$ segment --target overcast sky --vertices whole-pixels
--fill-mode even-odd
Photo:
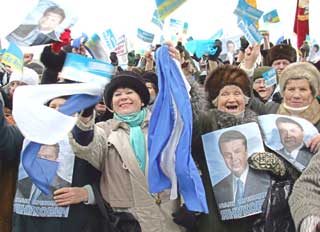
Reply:
[[[155,0],[89,0],[85,1],[81,0],[55,0],[53,1],[69,5],[78,17],[78,20],[75,26],[71,28],[73,37],[80,36],[81,32],[85,32],[89,35],[111,28],[116,36],[126,33],[131,40],[136,40],[135,36],[138,27],[156,34],[156,39],[159,39],[161,32],[156,26],[151,23],[151,19],[155,6]],[[225,36],[231,36],[239,33],[236,22],[236,18],[233,12],[237,4],[238,0],[187,0],[178,10],[168,17],[188,22],[189,26],[188,35],[192,35],[196,39],[206,39],[212,36],[220,28],[224,29]],[[293,37],[293,21],[295,12],[296,0],[257,0],[258,8],[266,13],[277,8],[281,22],[273,25],[268,28],[271,32],[271,39],[275,42],[282,34],[288,37]],[[37,4],[38,0],[10,0],[2,5],[2,10],[0,16],[1,21],[0,30],[0,37],[3,41],[5,36],[20,24],[26,16]],[[310,0],[310,4],[315,1],[317,0]],[[260,23],[262,30],[265,27]],[[313,37],[319,37],[319,34]],[[6,44],[4,40],[3,47]]]

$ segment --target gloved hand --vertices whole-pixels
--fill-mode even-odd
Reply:
[[[216,50],[214,54],[209,54],[208,56],[208,60],[215,61],[217,61],[219,56],[220,56],[220,54],[222,50],[222,44],[221,40],[217,39],[216,38],[213,48],[214,49]]]
[[[173,221],[177,224],[184,227],[189,230],[193,231],[192,229],[195,227],[197,219],[197,215],[198,217],[199,213],[193,211],[189,211],[184,204],[183,206],[179,208],[176,212],[172,214],[173,218]]]
[[[81,116],[84,117],[88,117],[92,115],[94,111],[95,105],[92,106],[87,108],[82,111]]]
[[[66,45],[69,45],[71,42],[71,33],[70,29],[66,28],[68,29],[63,30],[65,31],[61,33],[59,39],[61,40],[58,42],[52,43],[51,47],[52,51],[54,51],[56,53],[60,53],[62,47]]]
[[[241,36],[240,39],[240,51],[245,52],[246,49],[249,45],[249,43],[245,37],[246,36]]]
[[[76,49],[80,49],[80,46],[85,44],[87,42],[88,38],[88,36],[84,33],[83,32],[81,36],[77,38],[72,41],[72,47]]]

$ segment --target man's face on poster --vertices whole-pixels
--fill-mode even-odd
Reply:
[[[303,132],[299,126],[293,123],[287,122],[282,122],[277,124],[281,140],[281,142],[285,149],[290,152],[294,150],[300,146],[303,142],[303,138],[304,136]]]
[[[38,157],[44,159],[54,161],[56,161],[58,157],[59,151],[59,145],[57,144],[53,145],[42,145],[38,153]]]
[[[243,140],[241,139],[237,139],[230,141],[221,143],[220,147],[221,151],[222,154],[225,161],[226,165],[233,174],[239,177],[243,173],[247,166],[247,150]]]
[[[39,23],[39,27],[41,31],[52,31],[63,21],[63,17],[60,15],[56,13],[52,12],[47,12],[40,18]]]

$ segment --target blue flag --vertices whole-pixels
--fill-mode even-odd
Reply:
[[[151,22],[158,26],[161,30],[163,29],[164,21],[160,19],[159,15],[158,10],[155,10],[153,14]]]
[[[159,93],[154,107],[149,126],[148,142],[149,160],[149,173],[148,177],[150,192],[155,193],[171,188],[171,199],[176,199],[178,190],[181,193],[186,205],[189,210],[200,212],[208,212],[204,188],[198,171],[191,155],[192,119],[192,111],[188,92],[183,78],[181,72],[169,54],[167,46],[163,46],[157,50],[156,57],[157,68],[159,88]]]
[[[40,149],[42,144],[34,142],[30,142],[22,152],[22,163],[25,170],[33,182],[41,191],[47,195],[50,194],[50,187],[54,177],[56,176],[58,166],[58,162],[44,159],[37,157],[37,155]],[[70,116],[86,108],[96,104],[101,98],[100,96],[89,95],[85,94],[80,94],[70,97],[59,109],[60,112]]]

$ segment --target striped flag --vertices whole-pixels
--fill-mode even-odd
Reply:
[[[149,173],[148,177],[150,192],[157,193],[171,188],[171,199],[176,199],[179,191],[182,196],[188,209],[193,211],[202,212],[208,212],[204,188],[199,174],[191,155],[192,117],[192,112],[188,86],[190,87],[184,78],[181,70],[172,58],[170,58],[167,46],[163,46],[157,50],[156,58],[159,88],[159,92],[150,121],[148,139],[149,163]]]

